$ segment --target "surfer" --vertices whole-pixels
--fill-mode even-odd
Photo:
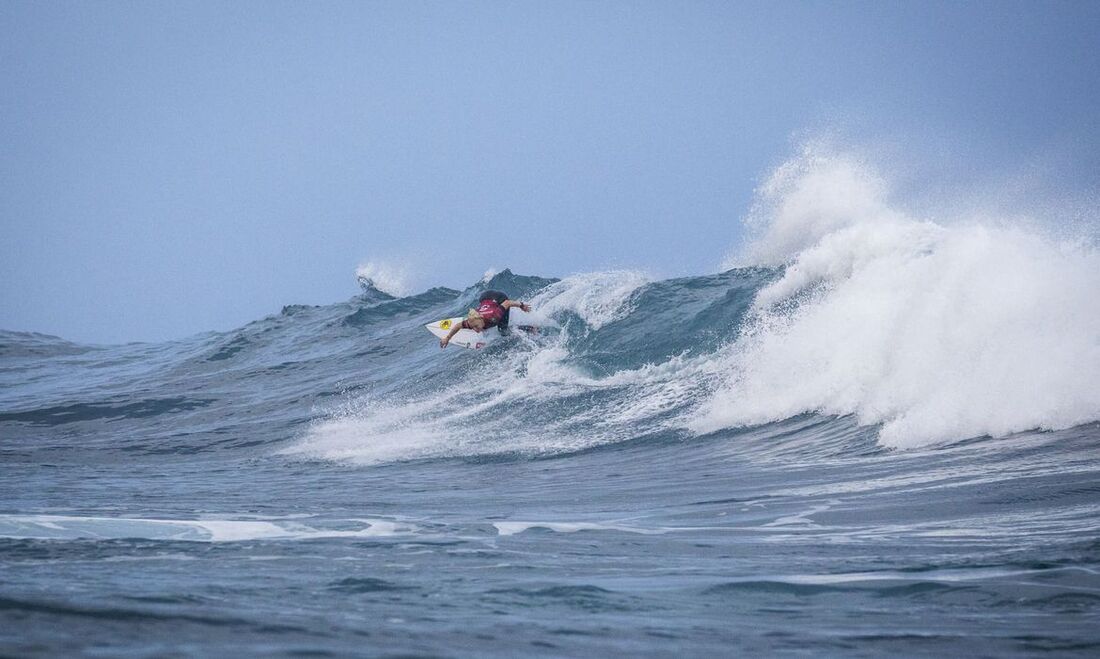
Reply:
[[[529,312],[530,308],[529,304],[509,299],[503,292],[492,290],[487,290],[480,295],[478,308],[469,311],[466,319],[452,327],[448,335],[440,340],[441,348],[445,348],[453,336],[460,330],[466,328],[478,333],[495,326],[501,334],[507,334],[510,309],[518,306],[522,311]]]

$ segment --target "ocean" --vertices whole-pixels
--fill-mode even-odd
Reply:
[[[460,290],[441,287],[403,296],[368,278],[356,297],[326,306],[292,305],[238,329],[158,343],[86,345],[32,332],[0,331],[0,653],[12,656],[712,656],[716,655],[913,656],[1096,656],[1100,648],[1100,258],[1095,247],[1011,224],[917,220],[883,203],[874,183],[834,164],[805,163],[782,169],[764,187],[753,217],[764,218],[752,242],[712,274],[662,280],[629,270],[580,273],[558,279],[499,271]],[[465,312],[488,287],[530,302],[541,333],[503,336],[482,350],[442,349],[423,324]]]

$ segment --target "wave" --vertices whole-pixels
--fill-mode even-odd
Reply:
[[[77,355],[96,350],[91,346],[85,346],[73,343],[56,336],[33,332],[25,332],[0,330],[0,355],[5,361],[23,358],[46,357],[53,357],[69,355]]]
[[[1085,242],[1060,241],[1023,226],[965,218],[934,222],[890,205],[888,186],[867,164],[849,157],[810,152],[780,167],[761,188],[749,222],[757,237],[717,275],[657,281],[635,272],[587,273],[568,277],[539,291],[531,302],[565,329],[555,340],[514,346],[502,367],[494,354],[460,360],[450,387],[430,388],[409,400],[369,399],[317,423],[291,452],[357,462],[512,453],[535,455],[571,451],[655,435],[681,439],[777,424],[808,414],[852,418],[886,448],[913,448],[984,436],[1001,437],[1025,431],[1066,429],[1100,419],[1100,308],[1093,293],[1100,288],[1100,254]],[[802,450],[837,433],[832,427],[803,432]],[[476,431],[484,417],[507,429],[487,438]],[[454,355],[444,355],[442,373],[447,373]]]
[[[359,265],[356,270],[356,278],[361,287],[367,292],[379,291],[393,297],[403,297],[411,293],[409,281],[411,270],[406,266],[385,261],[369,261]]]
[[[997,437],[1032,429],[1063,429],[1100,418],[1100,307],[1094,293],[1100,289],[1100,252],[1084,243],[1059,241],[1021,227],[961,219],[951,224],[915,218],[889,205],[884,183],[856,159],[809,154],[781,168],[763,188],[755,219],[764,231],[743,258],[785,263],[784,275],[759,291],[741,336],[721,357],[728,375],[722,387],[710,397],[691,427],[700,432],[779,420],[804,412],[856,416],[861,424],[881,426],[879,438],[886,446],[910,447],[982,435]]]
[[[1063,429],[1100,420],[1100,255],[1089,243],[1059,240],[1022,225],[960,217],[954,220],[920,218],[893,203],[884,178],[859,159],[809,150],[779,168],[761,188],[747,223],[755,236],[715,274],[664,280],[628,270],[580,273],[557,279],[494,271],[462,291],[440,287],[404,297],[380,266],[361,269],[362,294],[328,306],[292,305],[237,330],[162,344],[85,347],[42,335],[0,332],[0,423],[27,429],[85,424],[146,424],[138,433],[111,432],[96,446],[109,447],[141,435],[141,450],[151,453],[237,449],[258,444],[287,456],[368,464],[418,459],[550,456],[631,442],[678,442],[708,438],[736,442],[747,456],[840,454],[925,446],[1033,430]],[[514,335],[481,351],[441,350],[422,325],[466,311],[486,288],[503,290],[535,307],[525,322],[553,328],[537,336]],[[246,438],[254,427],[274,429],[259,440]]]

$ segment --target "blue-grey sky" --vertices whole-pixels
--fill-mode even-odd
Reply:
[[[741,237],[739,226],[757,184],[804,135],[838,130],[857,139],[892,141],[981,178],[1053,161],[1059,184],[1094,190],[1099,183],[1100,3],[1014,2],[26,2],[8,0],[0,5],[0,328],[48,332],[81,341],[157,340],[241,325],[290,303],[329,303],[355,294],[355,266],[371,259],[407,265],[415,288],[470,285],[490,266],[549,276],[605,268],[637,268],[665,276],[711,272]]]

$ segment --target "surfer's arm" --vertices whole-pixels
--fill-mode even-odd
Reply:
[[[529,312],[530,310],[530,306],[524,302],[513,300],[508,299],[503,302],[501,306],[506,310],[515,307],[519,307],[522,311]]]
[[[440,341],[441,348],[445,348],[453,336],[465,326],[465,320],[463,322],[453,325],[446,337],[442,338]]]

